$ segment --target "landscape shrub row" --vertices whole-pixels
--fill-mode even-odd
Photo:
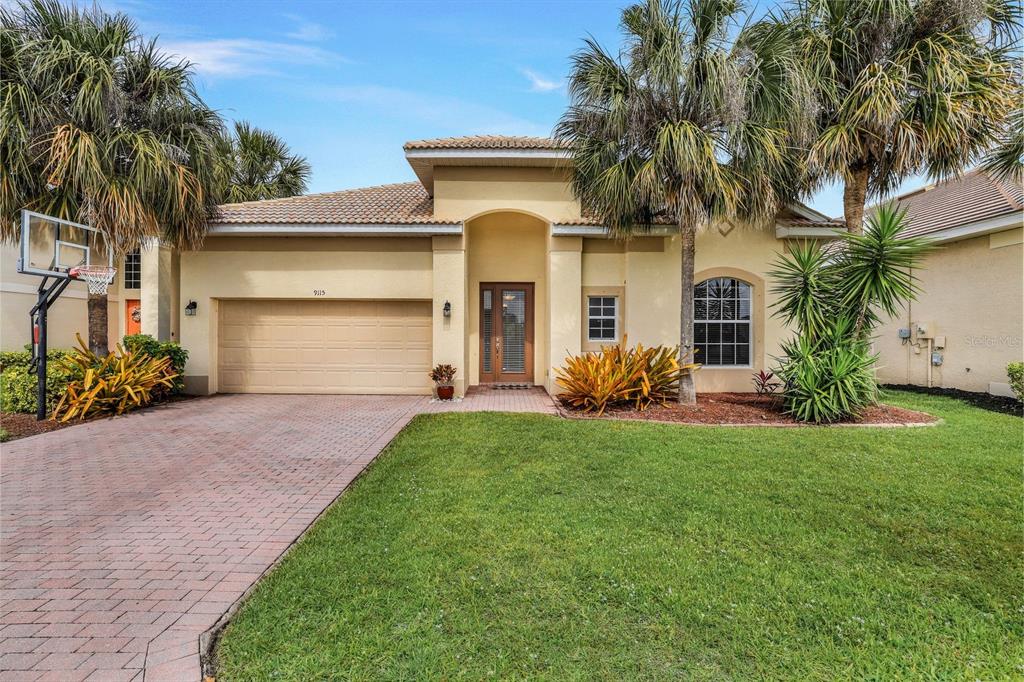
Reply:
[[[102,385],[107,387],[94,395],[95,407],[90,407],[85,416],[106,411],[117,413],[122,404],[104,393],[108,388],[116,393],[126,385],[133,390],[123,392],[130,397],[124,409],[130,409],[162,401],[184,390],[183,375],[189,352],[175,342],[161,342],[148,335],[139,334],[123,337],[123,347],[103,358],[91,353],[81,340],[79,349],[53,349],[48,352],[46,411],[52,415],[63,397],[69,394],[69,387],[78,395],[83,395],[84,382],[89,369],[94,370],[86,394]],[[37,382],[35,373],[30,371],[31,352],[25,351],[0,351],[0,412],[35,413],[37,406]],[[160,364],[159,381],[150,384],[150,372],[140,370],[144,366],[151,369]],[[130,395],[141,390],[139,403]],[[149,359],[157,364],[145,364]]]

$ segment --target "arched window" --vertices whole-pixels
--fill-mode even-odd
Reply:
[[[695,361],[709,367],[747,367],[751,366],[752,348],[751,310],[752,288],[749,283],[733,278],[722,277],[705,280],[695,286],[695,302],[694,329],[696,354]]]

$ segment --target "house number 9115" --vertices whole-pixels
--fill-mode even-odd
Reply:
[[[322,296],[326,296],[326,290],[322,289],[314,289],[313,291],[313,295],[318,297]]]

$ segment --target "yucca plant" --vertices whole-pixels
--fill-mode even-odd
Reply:
[[[93,353],[78,334],[79,346],[74,354],[63,359],[64,367],[79,377],[68,384],[67,388],[53,412],[53,419],[64,422],[76,419],[83,420],[105,414],[119,414],[151,404],[155,389],[171,389],[177,376],[171,366],[171,357],[154,358],[146,354],[126,351],[118,344],[116,351],[103,356]]]
[[[783,402],[784,410],[800,422],[831,423],[855,416],[877,400],[877,387],[874,376],[874,367],[877,357],[871,353],[867,343],[855,339],[852,335],[853,323],[847,317],[832,320],[824,334],[816,340],[802,337],[783,343],[782,348],[785,359],[778,372],[784,383]]]
[[[559,395],[566,404],[586,412],[602,414],[609,405],[632,403],[636,409],[643,410],[655,402],[662,404],[675,398],[679,389],[680,378],[696,370],[700,365],[680,362],[678,347],[646,346],[627,347],[624,340],[622,344],[604,346],[601,350],[568,357],[564,368],[556,368],[556,382],[563,390]]]
[[[906,212],[895,206],[883,206],[870,216],[865,234],[844,233],[842,238],[824,248],[816,242],[799,243],[777,259],[775,268],[769,275],[774,282],[775,314],[797,330],[797,338],[783,344],[781,363],[776,372],[783,381],[783,408],[797,420],[817,423],[832,422],[857,416],[863,409],[877,400],[877,387],[874,376],[875,357],[870,350],[871,333],[884,316],[891,317],[916,296],[919,287],[913,271],[933,245],[925,238],[899,236],[906,224]]]

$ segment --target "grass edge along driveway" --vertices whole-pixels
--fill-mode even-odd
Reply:
[[[229,626],[218,648],[218,679],[497,679],[946,678],[995,679],[1022,675],[1020,457],[1024,435],[1020,418],[979,410],[950,399],[895,392],[887,401],[944,417],[940,427],[908,429],[731,429],[567,420],[531,415],[452,414],[418,417],[261,585]]]

